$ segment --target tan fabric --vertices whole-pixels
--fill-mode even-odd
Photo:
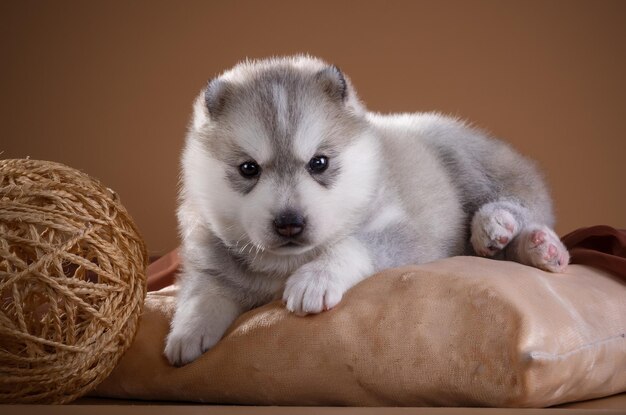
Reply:
[[[95,395],[124,398],[179,400],[237,404],[342,405],[543,406],[610,395],[626,390],[626,284],[610,274],[581,265],[570,265],[566,275],[552,274],[510,262],[502,262],[472,257],[455,257],[429,264],[386,271],[367,280],[350,290],[337,308],[319,315],[304,317],[291,316],[278,301],[250,312],[238,319],[221,342],[193,363],[179,369],[169,366],[162,354],[164,339],[173,310],[175,286],[149,293],[137,339],[109,378],[97,388]]]

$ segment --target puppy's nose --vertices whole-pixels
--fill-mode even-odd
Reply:
[[[282,236],[287,237],[294,237],[302,233],[306,225],[304,217],[300,214],[296,212],[292,211],[286,211],[279,214],[274,220],[274,225],[276,232]]]

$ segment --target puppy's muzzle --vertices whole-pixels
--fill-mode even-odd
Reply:
[[[306,221],[303,215],[294,211],[285,211],[276,216],[273,223],[275,229],[278,234],[284,237],[292,238],[301,234],[306,226]]]

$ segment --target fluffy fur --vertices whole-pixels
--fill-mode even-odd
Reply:
[[[553,231],[552,206],[546,187],[534,164],[503,143],[446,116],[431,113],[383,115],[368,112],[360,102],[349,80],[335,67],[312,57],[296,57],[244,62],[211,81],[196,100],[182,160],[182,185],[178,215],[182,240],[183,267],[180,296],[164,353],[173,365],[189,363],[215,344],[237,316],[249,309],[282,297],[288,309],[299,314],[318,313],[336,306],[348,288],[381,269],[409,264],[417,264],[455,255],[479,255],[512,260],[553,272],[563,271],[569,255]],[[313,160],[326,159],[325,169],[315,170]],[[258,174],[245,176],[246,167]]]

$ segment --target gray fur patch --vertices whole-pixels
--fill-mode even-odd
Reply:
[[[421,262],[418,254],[418,250],[415,249],[418,239],[415,235],[414,228],[402,223],[398,223],[390,226],[380,231],[372,232],[361,232],[357,233],[358,239],[369,251],[374,263],[375,269],[380,270],[410,264],[416,264]]]
[[[217,78],[209,81],[205,90],[205,95],[204,93],[206,107],[211,117],[218,118],[226,106],[230,87],[225,81],[219,78]]]
[[[234,171],[233,169],[229,169],[225,174],[228,182],[231,188],[236,191],[244,195],[249,193],[255,187],[259,180],[260,176],[252,178],[243,177],[238,171]]]
[[[493,187],[495,183],[487,171],[480,168],[478,161],[472,160],[474,154],[470,153],[462,153],[461,149],[443,145],[433,142],[433,147],[442,164],[446,167],[452,182],[457,186],[463,207],[463,211],[470,216],[483,204],[491,198],[496,196]]]
[[[325,92],[333,99],[342,102],[346,99],[348,92],[347,84],[344,76],[340,69],[336,65],[332,65],[318,72],[317,77],[323,84]]]
[[[211,267],[202,269],[203,274],[211,277],[221,288],[227,292],[229,297],[235,299],[246,309],[250,309],[266,303],[275,299],[277,293],[269,289],[272,281],[277,279],[280,286],[287,276],[269,275],[251,270],[247,262],[252,252],[256,252],[253,247],[242,249],[238,247],[228,248],[217,236],[211,235],[209,245],[211,249]]]

